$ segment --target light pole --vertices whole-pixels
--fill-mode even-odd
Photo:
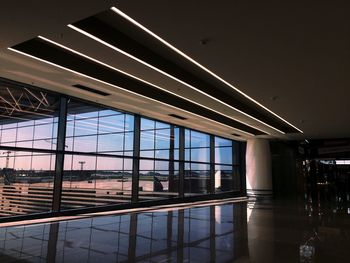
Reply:
[[[81,171],[83,171],[84,164],[87,162],[83,161],[79,161],[79,163],[81,166]]]
[[[2,154],[6,154],[6,163],[5,168],[8,168],[9,164],[9,160],[11,152],[11,151],[8,150],[8,151],[2,153]]]

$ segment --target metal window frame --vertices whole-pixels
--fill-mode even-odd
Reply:
[[[210,136],[210,193],[197,196],[185,196],[185,142],[185,129],[189,129],[190,131],[201,132],[196,130],[164,122],[170,125],[171,133],[171,142],[169,159],[141,157],[144,159],[169,161],[169,171],[174,173],[174,162],[179,162],[178,197],[153,201],[140,202],[138,197],[139,193],[140,153],[140,139],[141,119],[143,116],[118,109],[72,97],[63,95],[56,92],[46,91],[54,95],[58,95],[60,105],[58,115],[58,122],[57,145],[56,150],[0,146],[1,149],[8,149],[20,151],[39,152],[51,154],[55,155],[55,172],[52,202],[52,210],[48,212],[31,214],[20,216],[13,216],[0,218],[0,222],[39,218],[67,214],[73,215],[79,213],[104,211],[134,207],[145,207],[160,204],[168,204],[182,202],[189,202],[197,200],[206,200],[223,197],[237,197],[246,195],[245,182],[245,143],[232,140],[232,168],[239,170],[239,192],[233,184],[232,191],[223,193],[215,193],[215,165],[229,165],[227,164],[215,164],[215,137],[222,137],[211,134],[203,133]],[[64,158],[66,154],[71,154],[101,156],[132,159],[132,190],[131,203],[123,204],[104,205],[96,207],[87,207],[69,210],[61,210],[62,187],[64,167]],[[68,103],[71,98],[87,105],[93,105],[100,106],[114,110],[121,114],[129,114],[134,116],[133,145],[133,156],[115,155],[100,153],[93,153],[70,151],[65,150],[66,131],[67,123]],[[175,127],[179,129],[179,160],[174,160],[174,143],[173,139]],[[206,162],[188,161],[191,163],[201,163],[209,164]],[[43,89],[30,86],[30,88],[41,90]],[[144,118],[159,121],[146,117]],[[125,131],[119,133],[125,133]]]

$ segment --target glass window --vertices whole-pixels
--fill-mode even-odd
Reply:
[[[197,149],[191,149],[191,153],[190,151],[191,157],[191,161],[204,162],[210,162],[210,149],[208,148],[201,148]]]
[[[124,149],[124,133],[117,133],[115,134],[109,134],[99,135],[98,138],[98,152],[104,152],[123,151]]]
[[[156,122],[156,127],[154,128],[159,129],[169,129],[170,128],[170,124],[165,123],[161,122],[156,121],[158,122]]]
[[[143,118],[141,118],[141,130],[151,130],[155,129],[155,121],[149,119]]]
[[[210,136],[207,134],[202,133],[195,131],[191,131],[191,138],[190,136],[191,144],[191,148],[198,147],[210,147]]]
[[[134,138],[134,115],[77,99],[68,98],[66,134],[62,191],[62,210],[101,205],[129,203],[131,199]],[[0,85],[0,95],[8,101],[4,111],[0,123],[0,199],[9,201],[8,213],[12,215],[47,211],[51,209],[53,184],[55,174],[58,122],[60,99],[59,95],[22,87],[10,89]],[[165,122],[141,118],[140,134],[139,199],[143,201],[176,197],[179,191],[179,153],[180,145],[179,138],[180,128]],[[184,129],[185,135],[184,142],[185,150],[184,195],[197,195],[210,193],[211,178],[214,178],[215,193],[240,190],[240,178],[239,155],[234,155],[239,149],[239,143],[220,137],[215,137],[215,168],[214,175],[210,175],[210,141],[211,135],[190,129]],[[13,202],[3,193],[7,191],[20,196],[23,205]],[[27,148],[24,151],[17,151],[15,147]],[[3,146],[14,147],[1,150]],[[40,199],[40,207],[36,199]]]
[[[27,127],[22,127],[17,129],[17,141],[33,140],[34,127],[32,126],[25,126]]]
[[[99,134],[108,133],[124,132],[125,120],[125,116],[124,114],[120,114],[118,115],[113,115],[105,117],[100,117],[99,120],[98,126],[99,130]]]
[[[219,137],[215,137],[215,147],[220,147],[225,146],[232,147],[232,140],[226,139]]]
[[[220,147],[215,149],[215,163],[220,164],[231,164],[232,166],[232,147]]]
[[[154,149],[155,145],[154,136],[154,130],[151,130],[147,131],[141,131],[140,138],[140,149],[143,150],[147,150]]]
[[[195,194],[205,194],[210,193],[210,171],[208,170],[198,170],[200,171],[192,170],[185,170],[185,187],[184,192],[185,190],[185,195],[188,196]]]
[[[3,129],[2,131],[1,142],[3,143],[10,142],[14,142],[16,141],[17,129]]]
[[[215,168],[215,173],[214,178],[215,184],[215,192],[223,192],[232,191],[233,189],[233,175],[232,166],[216,165]]]
[[[2,107],[4,110],[0,122],[0,146],[6,146],[32,148],[55,149],[55,143],[52,144],[52,140],[57,137],[57,120],[59,100],[59,96],[42,91],[29,88],[17,87],[6,88],[2,85],[0,88],[1,97],[8,103]],[[40,140],[43,139],[47,139],[50,143],[45,145],[43,142],[39,143],[35,143],[36,140]]]
[[[177,162],[169,161],[140,160],[139,190],[139,197],[140,201],[145,201],[157,199],[165,199],[175,197],[178,195],[178,173],[179,165]]]
[[[55,129],[57,129],[57,127],[54,127],[54,126],[53,122],[52,124],[48,124],[40,125],[35,126],[35,130],[34,137],[35,140],[42,139],[46,139],[53,138],[53,134],[54,130]],[[55,130],[54,136],[56,136],[57,132],[57,130]]]
[[[88,136],[74,137],[74,143],[73,150],[79,152],[96,152],[97,148],[97,136],[95,135],[91,135],[93,136]]]
[[[96,206],[110,204],[120,204],[130,202],[131,198],[131,190],[132,174],[130,162],[123,158],[111,157],[80,155],[65,155],[65,165],[63,181],[62,200],[62,205],[64,210],[90,206]]]
[[[74,136],[94,135],[97,134],[97,126],[98,120],[97,118],[93,118],[91,119],[87,119],[75,120],[74,127]]]
[[[157,130],[155,136],[156,136],[155,139],[156,143],[155,148],[158,149],[169,149],[170,147],[170,129],[163,129],[161,130]]]
[[[1,152],[0,159],[0,185],[1,209],[1,216],[22,215],[41,212],[48,212],[51,208],[52,202],[53,184],[55,164],[55,155],[32,152],[8,151]]]
[[[168,150],[156,150],[155,153],[155,158],[164,159],[169,159],[170,157],[170,151]],[[175,154],[173,159],[177,159],[175,157]]]

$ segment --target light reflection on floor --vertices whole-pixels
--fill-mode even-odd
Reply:
[[[310,214],[309,207],[302,204],[274,201],[260,202],[246,202],[206,203],[199,206],[171,207],[117,215],[109,215],[25,226],[0,227],[0,262],[116,262],[279,262],[346,262],[350,257],[350,218],[345,205],[342,210],[332,208]]]

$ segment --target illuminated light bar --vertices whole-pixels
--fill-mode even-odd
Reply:
[[[137,93],[123,88],[119,86],[111,84],[111,83],[98,79],[82,73],[76,71],[59,65],[51,62],[26,53],[12,48],[8,46],[8,50],[12,51],[39,61],[61,69],[78,75],[101,83],[110,86],[124,91],[132,94],[164,105],[187,113],[207,120],[229,128],[251,136],[255,136],[254,134],[247,132],[231,126],[218,122],[214,120],[197,114],[180,108],[174,106],[157,100]]]
[[[136,76],[116,68],[99,60],[93,58],[80,52],[49,39],[42,36],[38,36],[38,38],[64,49],[90,60],[101,65],[130,77],[146,84],[152,86],[165,92],[175,96],[202,107],[221,115],[241,123],[250,127],[261,131],[269,135],[271,135],[270,133],[258,127],[246,123],[234,118],[231,116],[222,113],[206,106],[187,98],[179,95],[161,87],[147,81]],[[282,133],[284,132],[279,131]]]
[[[264,109],[273,115],[286,123],[300,132],[302,133],[304,132],[283,118],[266,107],[231,84],[201,64],[184,53],[159,36],[126,14],[120,10],[115,7],[111,7],[110,9],[114,12],[130,22],[150,35],[183,57],[211,75],[239,93],[248,99]]]
[[[230,105],[218,99],[187,83],[171,75],[152,65],[126,52],[118,48],[99,38],[69,23],[68,27],[104,45],[130,58],[156,71],[182,84],[208,97],[218,102],[219,103],[224,105],[256,121],[261,123],[266,126],[282,134],[286,133],[256,118]]]

